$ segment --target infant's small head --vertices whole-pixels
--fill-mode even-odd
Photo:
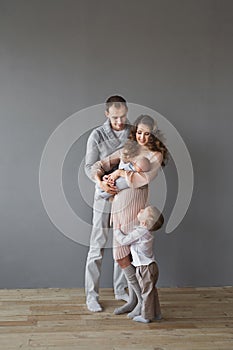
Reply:
[[[162,214],[157,208],[152,206],[149,206],[144,209],[141,209],[137,217],[140,223],[146,226],[148,230],[153,231],[159,230],[163,224],[164,222],[164,218]]]
[[[141,157],[137,159],[134,163],[135,170],[138,172],[146,172],[150,170],[151,169],[151,165],[149,159],[145,157]]]

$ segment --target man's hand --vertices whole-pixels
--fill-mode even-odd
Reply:
[[[99,181],[98,183],[101,189],[106,192],[112,195],[114,195],[118,193],[117,187],[114,184],[108,183],[105,181]]]

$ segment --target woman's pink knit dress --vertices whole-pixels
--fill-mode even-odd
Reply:
[[[121,227],[121,231],[126,234],[131,231],[132,231],[135,225],[138,224],[137,215],[140,210],[146,206],[148,198],[148,185],[138,188],[131,188],[125,189],[119,192],[114,198],[112,205],[112,212],[111,216],[113,224],[113,229]],[[121,259],[130,254],[130,246],[124,245],[121,246],[118,242],[113,235],[113,256],[115,260]]]

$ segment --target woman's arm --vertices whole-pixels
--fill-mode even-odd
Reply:
[[[108,184],[109,183],[113,183],[120,177],[124,177],[126,176],[126,172],[122,169],[117,169],[111,173],[105,177],[107,177]]]
[[[117,151],[113,153],[107,157],[99,161],[98,161],[94,164],[93,164],[91,172],[92,174],[92,178],[95,178],[96,175],[101,175],[101,178],[106,172],[110,172],[113,167],[118,165],[120,161],[121,154],[121,150],[117,150]]]
[[[125,171],[125,176],[128,186],[132,188],[138,188],[148,184],[157,176],[158,172],[161,167],[162,159],[163,158],[161,153],[159,152],[155,152],[154,155],[150,161],[151,163],[151,170],[147,172],[141,172]]]

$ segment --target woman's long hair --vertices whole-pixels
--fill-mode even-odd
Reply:
[[[168,151],[164,143],[165,139],[162,133],[158,130],[156,121],[151,117],[148,115],[140,115],[131,127],[130,133],[128,138],[132,141],[137,142],[136,137],[137,129],[139,124],[142,124],[147,126],[151,130],[150,133],[149,140],[146,146],[150,151],[157,151],[161,153],[163,157],[162,164],[160,165],[164,166],[166,165],[168,158]]]

